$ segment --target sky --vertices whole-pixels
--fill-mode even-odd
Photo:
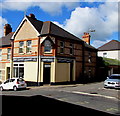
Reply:
[[[118,23],[119,17],[119,0],[57,0],[57,2],[54,0],[27,0],[26,2],[23,0],[2,0],[0,3],[1,8],[0,11],[0,37],[3,36],[3,29],[5,24],[7,23],[11,25],[14,33],[25,15],[30,15],[28,14],[33,13],[35,15],[38,20],[45,21],[51,21],[61,27],[80,38],[82,38],[83,33],[88,31],[91,35],[91,45],[92,45],[97,48],[113,39],[118,40],[119,35],[118,37],[119,28],[120,24]],[[95,30],[95,32],[90,32],[91,30]]]

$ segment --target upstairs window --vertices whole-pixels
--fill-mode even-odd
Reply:
[[[29,40],[28,39],[27,44],[26,52],[29,53],[30,53],[32,48],[31,44],[32,46],[32,42],[33,41]]]
[[[2,60],[2,49],[0,49],[0,60]]]
[[[60,43],[60,53],[64,53],[64,42],[62,40]]]
[[[107,57],[107,53],[103,53],[103,57]]]
[[[47,53],[51,53],[52,49],[52,46],[50,41],[49,40],[45,40],[44,45],[44,52]]]
[[[70,54],[73,55],[73,45],[74,44],[70,43]]]
[[[19,53],[23,53],[24,43],[22,40],[20,43],[19,41]]]
[[[9,47],[7,50],[7,59],[10,60],[11,54],[11,49]]]

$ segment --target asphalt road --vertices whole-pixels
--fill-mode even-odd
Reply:
[[[81,113],[86,115],[88,112],[91,116],[92,114],[110,115],[120,115],[120,111],[119,107],[120,101],[118,98],[119,94],[119,90],[109,89],[104,89],[103,87],[103,83],[92,83],[94,84],[90,84],[82,85],[83,84],[75,85],[69,85],[51,86],[33,87],[29,88],[26,90],[22,90],[14,92],[15,91],[6,91],[2,92],[1,97],[2,95],[2,114],[5,115],[6,115],[6,111],[10,113],[13,109],[19,112],[23,111],[27,113],[28,114],[34,113],[39,114],[43,113],[44,114],[48,113],[53,114],[61,114],[68,113],[76,115],[81,114]]]

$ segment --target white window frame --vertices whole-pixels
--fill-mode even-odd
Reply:
[[[8,48],[7,51],[7,59],[10,60],[11,54],[11,48]]]
[[[19,44],[19,53],[22,54],[24,53],[24,41],[20,41]],[[20,43],[23,43],[21,47]],[[22,50],[21,51],[23,52],[20,52],[20,50],[21,48]]]
[[[74,48],[73,50],[74,44],[72,43],[70,43],[70,55],[73,55],[74,53]],[[71,52],[72,49],[72,54]]]
[[[52,44],[50,40],[45,40],[44,43],[44,53],[52,53]],[[47,48],[48,51],[46,51],[46,46]]]
[[[32,47],[32,40],[28,40],[27,42],[26,53],[31,53]],[[30,46],[29,44],[30,41]]]

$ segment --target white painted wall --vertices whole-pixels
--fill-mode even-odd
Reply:
[[[98,56],[103,57],[114,59],[120,60],[120,50],[114,50],[112,51],[98,51]],[[104,57],[104,53],[108,53],[105,55]]]

